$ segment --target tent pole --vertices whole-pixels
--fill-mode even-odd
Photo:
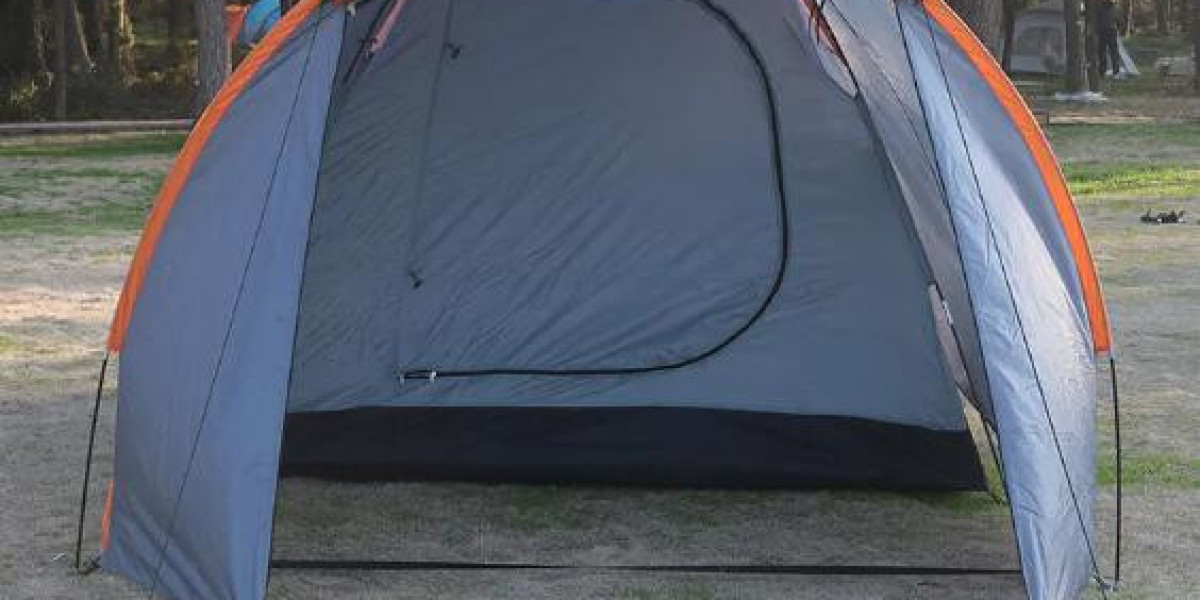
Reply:
[[[75,547],[74,552],[74,565],[77,571],[83,572],[82,563],[82,548],[84,527],[92,463],[93,459],[95,438],[98,422],[98,414],[100,408],[107,368],[110,356],[110,351],[106,351],[101,363],[93,406],[89,431],[84,473],[82,485]]]
[[[1115,357],[1110,353],[1109,360],[1112,396],[1115,457],[1115,479],[1116,493],[1114,553],[1114,572],[1112,585],[1114,589],[1119,588],[1121,581],[1121,556],[1123,521],[1123,465],[1119,402],[1117,365]]]

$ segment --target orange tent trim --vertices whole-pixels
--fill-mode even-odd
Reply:
[[[104,511],[101,524],[101,550],[107,550],[109,546],[111,537],[111,519],[113,510],[114,494],[114,483],[110,482],[108,488]]]
[[[1043,132],[1025,102],[989,52],[963,22],[943,0],[924,0],[924,7],[937,23],[951,35],[987,82],[1013,120],[1033,155],[1045,182],[1071,247],[1084,293],[1095,350],[1102,353],[1111,351],[1112,337],[1108,315],[1092,255],[1077,210],[1057,161]]]
[[[107,341],[108,349],[119,352],[123,345],[136,302],[150,268],[155,250],[174,206],[204,148],[220,122],[241,93],[245,91],[268,61],[275,56],[292,34],[319,6],[323,0],[304,0],[289,11],[245,59],[198,120],[166,179],[152,208],[124,284]]]

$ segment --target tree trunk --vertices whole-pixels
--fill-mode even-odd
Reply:
[[[1168,36],[1170,32],[1170,14],[1171,0],[1155,0],[1155,8],[1157,32],[1159,36]]]
[[[70,69],[89,73],[94,67],[89,51],[83,23],[77,4],[73,0],[68,3],[66,26],[67,30],[68,56]]]
[[[1191,7],[1192,18],[1190,31],[1193,49],[1193,90],[1200,95],[1200,0],[1192,0]]]
[[[54,119],[61,121],[66,119],[68,56],[68,42],[67,37],[68,21],[74,14],[74,8],[70,0],[54,0],[53,8],[54,50],[54,72],[53,77],[54,101]]]
[[[224,18],[224,0],[195,0],[194,4],[198,46],[197,50],[198,82],[196,113],[200,112],[215,96],[227,79],[231,71],[231,62],[230,49],[226,38]]]
[[[1012,48],[1014,41],[1016,16],[1019,9],[1018,0],[1003,0],[1003,34],[1002,53],[1000,62],[1003,70],[1010,73],[1011,68]]]
[[[1102,81],[1103,75],[1099,68],[1099,27],[1098,0],[1085,0],[1084,45],[1085,68],[1088,90],[1095,92],[1102,92]]]
[[[184,50],[189,34],[187,30],[187,20],[188,6],[186,0],[166,0],[167,4],[166,20],[168,41],[167,46],[167,60],[169,64],[173,64],[181,60],[184,55]]]
[[[1065,27],[1066,62],[1064,75],[1066,92],[1071,93],[1077,93],[1085,90],[1083,56],[1079,3],[1079,0],[1063,0]]]
[[[1123,37],[1129,36],[1133,31],[1134,0],[1122,0],[1121,9],[1122,18],[1120,24],[1120,29],[1119,33]]]
[[[1003,15],[1002,2],[997,0],[950,0],[951,5],[957,13],[968,25],[994,56],[1001,56],[1004,35],[1003,30]]]
[[[82,0],[83,29],[89,52],[92,56],[105,56],[104,41],[105,33],[104,29],[105,11],[105,0]]]
[[[108,71],[121,81],[125,81],[133,77],[136,73],[136,65],[134,59],[134,35],[128,0],[108,0],[110,4],[110,17],[107,23],[108,27],[106,44],[108,52],[106,59]]]
[[[46,68],[43,51],[44,18],[38,0],[0,0],[0,80],[18,78],[45,72]]]

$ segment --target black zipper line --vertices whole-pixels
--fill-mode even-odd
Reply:
[[[766,312],[778,294],[784,280],[790,251],[790,227],[783,171],[778,108],[772,83],[762,55],[749,36],[726,10],[709,0],[681,0],[695,5],[719,22],[746,50],[760,79],[768,112],[772,141],[772,161],[780,224],[780,253],[777,270],[768,293],[756,309],[742,325],[718,343],[704,351],[684,359],[651,366],[583,369],[525,368],[443,369],[432,367],[404,370],[398,376],[403,380],[434,380],[438,378],[462,378],[496,376],[547,376],[572,377],[617,376],[650,373],[678,369],[700,362],[722,351],[747,332]]]

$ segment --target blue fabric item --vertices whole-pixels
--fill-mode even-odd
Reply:
[[[318,25],[305,28],[274,58],[218,126],[177,203],[159,246],[133,319],[122,358],[111,545],[102,558],[103,567],[168,596],[180,598],[260,598],[265,592],[278,455],[301,269],[330,88],[342,32],[342,12],[325,11]]]
[[[280,19],[280,0],[257,0],[248,8],[239,37],[239,43],[245,46],[252,46],[260,41]]]
[[[1041,175],[1007,112],[959,46],[916,5],[903,4],[904,31],[909,42],[955,224],[978,321],[996,415],[996,424],[1027,591],[1033,600],[1063,600],[1077,597],[1092,573],[1093,507],[1095,496],[1095,367],[1087,321],[1075,302],[1073,279],[1065,277],[1059,258],[1061,233],[1044,213],[1053,209]]]

